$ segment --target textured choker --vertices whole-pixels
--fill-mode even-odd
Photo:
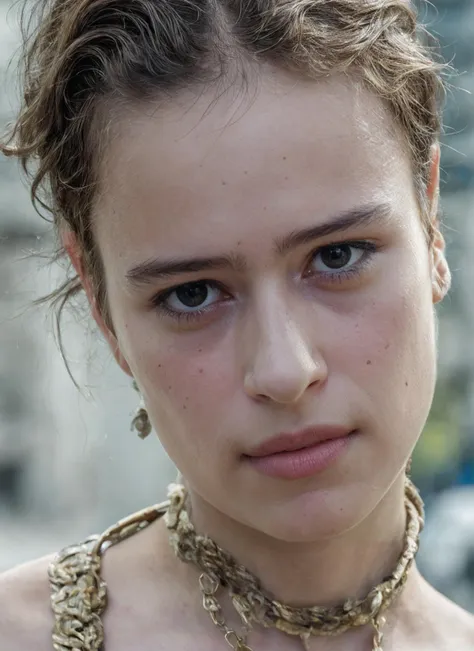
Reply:
[[[199,583],[203,598],[203,605],[215,625],[220,629],[229,645],[236,651],[252,651],[247,642],[248,635],[254,625],[277,629],[289,635],[299,636],[306,650],[311,636],[330,636],[340,634],[353,627],[370,624],[374,627],[373,651],[382,651],[382,628],[385,620],[382,615],[401,592],[405,584],[419,545],[419,536],[424,524],[423,502],[414,484],[406,476],[405,491],[406,525],[403,549],[393,573],[381,583],[375,587],[362,599],[348,599],[343,604],[333,607],[292,607],[275,600],[262,587],[258,579],[229,553],[221,548],[209,537],[198,534],[190,520],[187,508],[187,492],[184,486],[177,484],[170,484],[168,495],[170,502],[165,518],[171,544],[178,558],[185,562],[194,564],[200,571]],[[233,605],[242,622],[242,628],[238,633],[226,624],[217,595],[220,588],[227,589]]]

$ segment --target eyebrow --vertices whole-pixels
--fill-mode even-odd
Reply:
[[[387,221],[392,214],[392,210],[390,204],[369,204],[348,210],[341,213],[324,223],[307,229],[295,231],[286,236],[277,239],[275,243],[275,249],[278,254],[282,255],[297,247],[317,239],[322,238],[335,233],[345,231],[356,226],[366,226],[375,222],[380,222]]]
[[[211,257],[177,258],[161,259],[153,258],[137,264],[130,268],[125,275],[127,282],[132,286],[138,287],[149,284],[153,281],[167,279],[181,274],[230,269],[241,271],[245,270],[247,265],[244,258],[240,253],[220,256]],[[366,226],[377,221],[386,221],[393,214],[390,204],[368,204],[340,213],[323,224],[293,232],[281,238],[277,238],[274,243],[274,249],[277,255],[281,256],[302,245],[329,235],[346,231],[356,226]]]
[[[154,258],[138,264],[127,271],[126,278],[129,283],[134,286],[138,286],[150,284],[154,280],[162,280],[181,274],[213,270],[226,269],[230,268],[240,270],[244,270],[246,266],[243,256],[235,254],[230,255],[211,257],[198,257],[187,259],[182,259],[172,258],[165,260]]]

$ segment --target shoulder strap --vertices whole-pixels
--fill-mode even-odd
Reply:
[[[138,512],[122,520],[107,530],[100,536],[92,536],[80,544],[66,547],[57,555],[49,567],[48,572],[51,589],[51,604],[54,616],[53,636],[53,647],[55,651],[103,651],[104,634],[101,616],[107,606],[107,587],[101,576],[101,558],[108,548],[130,537],[164,515],[170,502],[164,502]]]

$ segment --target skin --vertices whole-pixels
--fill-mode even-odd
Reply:
[[[299,603],[332,603],[364,590],[396,561],[404,528],[403,471],[427,418],[435,386],[436,348],[433,304],[440,300],[448,285],[443,239],[439,235],[430,251],[424,235],[408,157],[388,112],[369,92],[336,78],[317,85],[276,72],[266,78],[253,101],[237,105],[234,98],[222,97],[203,118],[212,98],[210,94],[191,102],[189,97],[156,111],[138,110],[121,122],[103,165],[103,190],[95,209],[95,231],[104,262],[114,335],[95,314],[122,368],[139,382],[155,430],[190,487],[195,523],[235,554],[282,600]],[[339,462],[317,476],[297,481],[269,479],[241,459],[252,447],[280,433],[328,423],[361,430]],[[155,295],[187,282],[218,282],[224,291],[210,287],[209,309],[197,319],[177,321],[151,304]],[[145,261],[216,256],[239,257],[237,268],[186,273],[138,284],[126,280],[131,269]],[[303,244],[279,255],[274,244],[294,231],[319,226],[349,210],[386,205],[385,216]],[[320,247],[348,241],[368,241],[378,249],[371,257],[353,248],[353,259],[369,262],[358,274],[345,279],[324,264]],[[180,310],[187,308],[173,295],[171,305]],[[307,566],[315,567],[314,580],[308,580]],[[435,192],[430,200],[435,215]],[[374,538],[374,528],[385,533]]]
[[[65,244],[88,293],[94,315],[122,369],[138,381],[156,432],[189,486],[194,522],[258,575],[264,586],[282,600],[295,604],[331,605],[355,594],[361,596],[393,569],[401,549],[404,528],[403,471],[427,419],[436,380],[436,343],[434,305],[443,299],[451,281],[439,232],[430,247],[425,239],[406,146],[387,110],[375,96],[344,78],[313,83],[273,70],[265,70],[250,102],[223,94],[215,103],[212,89],[196,98],[187,94],[160,108],[137,107],[117,123],[101,171],[102,189],[94,210],[95,235],[103,258],[113,332],[108,329],[98,309],[73,236],[65,233]],[[106,553],[103,573],[113,598],[105,616],[108,649],[115,651],[132,648],[136,630],[141,630],[140,649],[191,648],[223,649],[225,642],[201,608],[196,569],[175,560],[160,522]],[[472,648],[474,620],[434,591],[414,569],[399,603],[390,611],[386,633],[387,649],[425,649]],[[303,480],[272,479],[257,472],[241,455],[275,435],[329,422],[360,431],[343,456],[322,473]],[[154,297],[182,283],[212,281],[206,310],[197,320],[176,320],[153,304]],[[229,256],[237,265],[132,283],[126,275],[145,260]],[[317,227],[361,206],[385,206],[381,216],[277,253],[274,244],[296,231]],[[348,264],[360,272],[336,277],[324,262],[325,247],[347,241],[375,244],[373,255],[355,248]],[[371,630],[363,627],[339,637],[310,640],[313,651],[364,650],[370,648]],[[254,631],[249,641],[253,649],[300,649],[298,642],[274,630]],[[429,195],[430,219],[436,222],[439,155],[434,149]],[[168,306],[184,310],[174,293]],[[223,597],[224,608],[232,624],[232,611]]]

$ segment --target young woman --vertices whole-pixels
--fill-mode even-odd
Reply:
[[[423,504],[407,475],[409,460],[431,406],[436,375],[436,306],[449,291],[450,277],[437,215],[438,194],[441,68],[418,40],[414,10],[403,0],[55,0],[43,2],[38,29],[27,43],[24,104],[4,153],[17,156],[31,173],[33,197],[52,212],[63,249],[77,273],[56,295],[62,304],[82,289],[120,367],[137,384],[146,405],[135,422],[143,437],[152,425],[182,475],[165,504],[135,514],[100,537],[7,573],[1,580],[0,639],[1,651],[92,650],[118,651],[263,650],[360,651],[473,651],[474,618],[437,593],[419,574],[414,561],[423,520]]]

